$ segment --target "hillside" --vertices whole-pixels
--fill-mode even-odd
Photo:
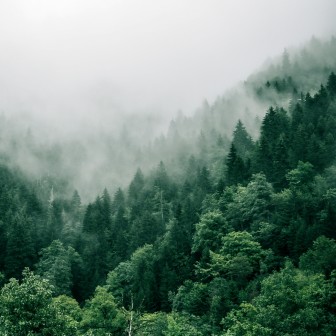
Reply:
[[[73,139],[68,143],[55,140],[43,143],[33,131],[22,137],[24,127],[4,118],[1,130],[0,202],[0,238],[2,249],[0,253],[0,335],[191,335],[332,335],[336,333],[335,307],[336,297],[336,209],[336,59],[336,38],[324,42],[313,39],[302,49],[289,50],[212,103],[205,102],[193,116],[186,117],[181,114],[171,123],[167,134],[140,142],[135,134],[136,126],[125,127],[118,137],[107,133],[94,135],[80,141]],[[85,194],[83,203],[81,187]]]

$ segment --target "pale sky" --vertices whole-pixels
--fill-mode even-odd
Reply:
[[[243,80],[269,57],[273,57],[283,52],[284,48],[304,43],[312,37],[329,37],[336,34],[336,1],[328,0],[140,0],[0,0],[0,110],[11,111],[17,109],[32,110],[45,116],[66,115],[84,116],[89,113],[97,115],[119,114],[132,111],[154,111],[172,116],[180,109],[189,115],[206,97],[210,102],[237,82]]]

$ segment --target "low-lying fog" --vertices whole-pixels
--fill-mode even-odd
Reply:
[[[79,142],[82,149],[67,151],[65,167],[79,164],[75,185],[89,183],[99,175],[104,176],[97,185],[98,190],[104,184],[110,187],[123,182],[122,174],[132,175],[136,168],[137,160],[126,169],[119,167],[117,155],[109,171],[104,173],[98,169],[113,145],[105,142],[115,138],[132,139],[131,143],[144,146],[155,137],[166,131],[170,121],[180,110],[190,117],[205,98],[211,103],[226,90],[239,81],[244,80],[269,57],[281,54],[285,48],[304,43],[313,36],[326,37],[336,33],[334,15],[336,11],[336,2],[332,0],[278,0],[274,1],[260,0],[252,1],[194,0],[172,1],[138,0],[60,0],[56,1],[34,0],[5,0],[0,2],[0,110],[6,118],[6,129],[20,125],[35,137],[40,144]],[[39,171],[37,161],[25,156],[23,150],[17,162],[29,172]],[[106,182],[107,173],[114,178]],[[27,135],[21,133],[22,140]],[[129,155],[136,155],[131,150]]]

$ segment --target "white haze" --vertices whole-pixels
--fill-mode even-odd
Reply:
[[[108,143],[114,139],[125,138],[124,132],[131,132],[132,144],[146,145],[147,141],[165,131],[179,110],[190,117],[206,98],[211,103],[220,95],[236,83],[245,79],[268,58],[281,54],[285,48],[303,43],[313,37],[327,37],[336,33],[336,1],[332,0],[255,0],[141,0],[0,0],[0,109],[10,121],[8,125],[22,124],[23,129],[31,128],[39,143],[47,144],[47,140],[69,143],[80,140],[81,148],[72,157],[69,145],[63,157],[65,171],[76,165],[75,177],[70,174],[76,186],[81,185],[90,197],[104,186],[115,187],[126,183],[135,171],[140,160],[133,159],[135,149],[127,153],[118,153],[117,144]],[[28,171],[42,173],[41,163],[34,158],[28,157],[26,149],[22,149],[17,155],[16,162]]]
[[[180,109],[189,114],[206,98],[211,101],[234,83],[245,78],[269,56],[278,55],[286,47],[306,41],[313,35],[321,37],[335,33],[336,2],[332,0],[274,0],[241,1],[233,0],[160,0],[98,0],[0,0],[0,85],[1,107],[5,110],[31,110],[56,121],[60,117],[70,124],[81,118],[92,115],[103,120],[112,114],[154,112],[170,117]]]

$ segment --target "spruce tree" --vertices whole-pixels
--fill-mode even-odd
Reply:
[[[5,260],[5,271],[7,278],[13,277],[19,279],[24,268],[25,267],[31,267],[36,259],[36,254],[35,254],[33,241],[31,235],[31,219],[27,215],[24,208],[14,214],[9,223],[6,253]]]

